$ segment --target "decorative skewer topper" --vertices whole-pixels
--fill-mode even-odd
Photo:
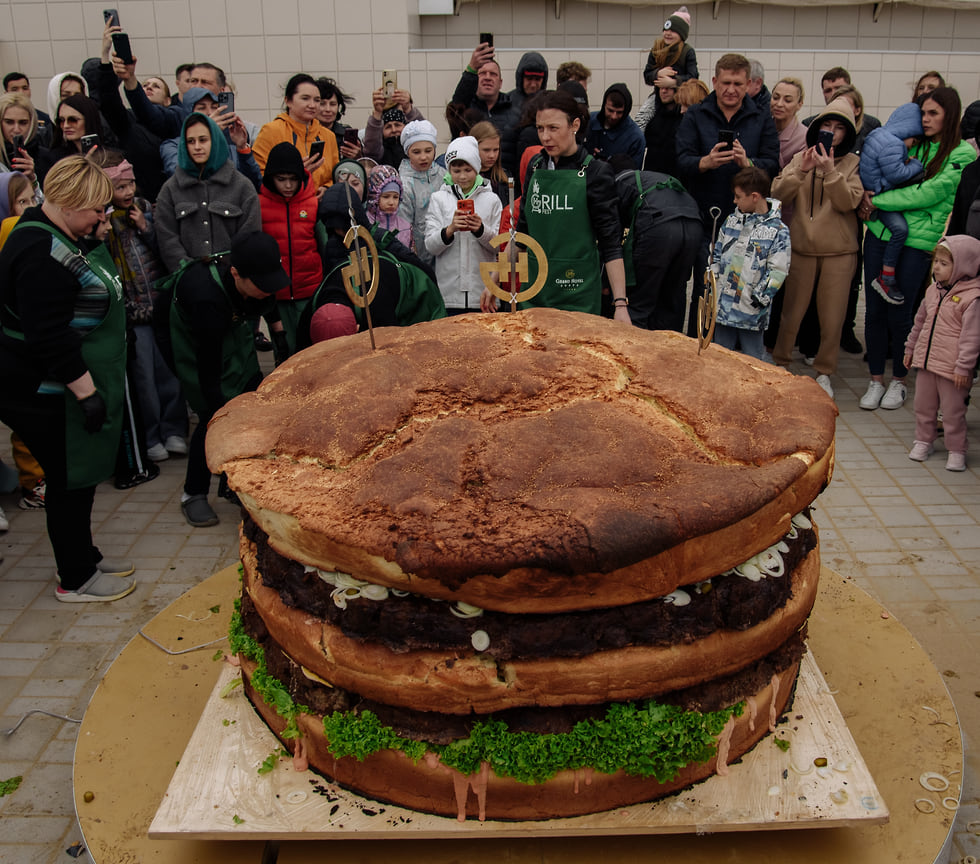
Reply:
[[[714,258],[714,248],[717,235],[717,223],[722,211],[717,207],[711,207],[709,212],[713,219],[713,225],[709,253],[708,265],[704,275],[704,290],[698,301],[698,353],[707,348],[712,342],[717,316],[717,278],[712,269]]]
[[[509,232],[503,232],[495,236],[490,242],[493,247],[498,249],[503,243],[507,243],[506,250],[500,251],[496,262],[480,262],[481,279],[488,290],[501,301],[510,301],[510,311],[516,311],[518,303],[531,299],[541,290],[547,278],[548,270],[547,257],[541,245],[532,237],[524,233],[515,231],[517,219],[514,209],[514,189],[513,178],[509,178],[508,182],[511,225]],[[525,290],[519,292],[515,291],[519,282],[524,285],[529,279],[529,265],[527,251],[518,249],[518,241],[533,253],[538,263],[538,274],[536,280]],[[510,291],[503,289],[493,277],[494,273],[509,277]]]
[[[351,225],[344,238],[345,247],[352,250],[349,256],[350,263],[341,270],[347,295],[355,305],[364,309],[372,348],[376,349],[370,306],[377,294],[379,270],[379,260],[376,246],[370,231],[357,222],[351,196],[351,186],[345,183]]]

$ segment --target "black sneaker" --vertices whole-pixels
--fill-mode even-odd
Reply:
[[[904,294],[898,289],[893,277],[887,277],[882,274],[871,282],[872,288],[887,302],[893,305],[899,305],[905,302]]]
[[[132,488],[141,484],[152,480],[159,476],[160,470],[159,466],[152,462],[147,462],[144,471],[125,476],[121,476],[117,475],[114,480],[114,488],[122,490]]]

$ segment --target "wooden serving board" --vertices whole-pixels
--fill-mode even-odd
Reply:
[[[540,822],[460,822],[362,798],[309,771],[295,772],[290,755],[276,758],[272,770],[259,775],[258,769],[281,746],[236,686],[224,699],[220,691],[240,675],[238,668],[225,664],[149,829],[150,838],[246,839],[383,839],[650,834],[831,827],[888,822],[888,810],[811,653],[803,659],[793,707],[775,734],[767,737],[730,769],[728,777],[715,777],[669,798],[598,814]],[[774,743],[773,737],[789,738],[790,748],[785,752]],[[814,759],[827,759],[827,767],[814,768]]]

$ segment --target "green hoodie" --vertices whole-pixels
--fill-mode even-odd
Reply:
[[[910,232],[904,245],[931,253],[943,235],[947,220],[952,210],[956,192],[963,169],[977,158],[977,154],[966,141],[962,141],[952,150],[938,174],[917,184],[888,190],[875,196],[872,201],[873,206],[881,210],[902,212]],[[939,146],[938,142],[925,142],[910,149],[910,155],[918,159],[925,165],[930,161]],[[867,229],[880,239],[887,242],[891,234],[880,221],[870,221]]]
[[[189,114],[184,122],[178,141],[178,167],[190,174],[203,180],[208,180],[226,162],[230,160],[230,152],[224,135],[216,124],[207,116],[197,112]],[[202,169],[194,163],[190,157],[186,143],[186,131],[190,125],[198,124],[203,122],[208,126],[211,136],[211,150],[207,162]]]

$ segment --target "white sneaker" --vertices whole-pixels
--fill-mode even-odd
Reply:
[[[911,449],[908,455],[909,459],[914,461],[925,462],[934,451],[933,444],[921,441],[915,440]]]
[[[896,380],[892,380],[880,401],[880,407],[884,409],[893,410],[900,408],[905,402],[907,395],[907,388],[903,382]]]
[[[188,445],[182,437],[175,435],[168,437],[164,443],[166,450],[173,455],[187,455],[188,451]]]
[[[816,382],[827,394],[832,399],[834,399],[834,392],[828,375],[822,374],[816,377]]]
[[[0,508],[0,532],[4,532],[10,529],[9,522],[2,508]]]
[[[803,361],[807,366],[813,366],[815,361],[815,356],[804,356]]]
[[[105,574],[97,569],[95,573],[85,584],[73,591],[66,590],[59,586],[55,590],[56,599],[62,602],[71,603],[96,602],[107,602],[117,600],[131,593],[136,587],[136,581],[128,581],[116,576]]]
[[[159,462],[166,461],[170,455],[165,445],[161,443],[157,443],[147,449],[147,455],[150,460],[154,462]]]
[[[946,465],[946,470],[956,472],[962,472],[966,470],[966,454],[963,452],[958,452],[952,451],[948,453]]]
[[[859,402],[860,408],[867,410],[874,410],[878,408],[885,393],[885,388],[883,384],[875,380],[871,380],[865,393],[861,398]]]

